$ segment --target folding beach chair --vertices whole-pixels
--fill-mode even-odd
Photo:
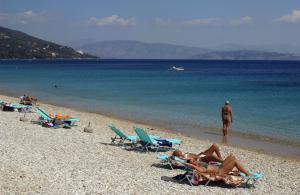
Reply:
[[[118,144],[122,144],[122,146],[125,146],[125,141],[129,141],[131,142],[131,146],[134,147],[138,141],[138,136],[131,136],[127,135],[121,130],[117,128],[113,125],[109,125],[109,128],[116,134],[115,137],[111,137],[111,143],[114,144],[115,144],[115,141],[118,141],[117,145]]]
[[[179,145],[181,144],[181,140],[170,138],[161,138],[156,136],[152,136],[150,135],[141,128],[135,127],[134,126],[135,131],[137,134],[140,140],[140,144],[141,143],[144,150],[149,151],[149,148],[151,148],[155,149],[156,153],[160,148],[166,148],[173,149],[172,146],[172,145],[176,144]],[[170,143],[171,143],[171,146],[165,145],[163,145],[159,144],[163,141]]]
[[[247,176],[243,173],[238,171],[232,171],[230,172],[226,175],[220,175],[213,173],[200,173],[196,170],[191,168],[191,167],[186,166],[187,170],[185,174],[185,178],[181,180],[187,179],[190,185],[193,186],[203,184],[206,186],[211,182],[214,181],[222,181],[226,184],[235,187],[237,187],[243,184],[251,187],[255,187],[255,183],[263,177],[263,174],[256,172],[257,173],[251,172],[252,176]]]
[[[55,119],[55,117],[51,117],[50,115],[40,108],[37,107],[36,109],[36,113],[40,116],[41,120],[46,121],[53,121],[51,120]],[[67,117],[69,118],[62,118],[62,120],[70,125],[74,123],[74,122],[78,122],[81,121],[77,119],[72,117]]]
[[[170,167],[172,170],[176,167],[185,166],[181,163],[186,162],[187,162],[187,160],[180,158],[176,156],[161,155],[157,157],[163,165],[164,164],[170,166]]]

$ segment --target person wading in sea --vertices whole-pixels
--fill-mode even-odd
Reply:
[[[225,105],[222,108],[222,114],[223,130],[223,135],[226,136],[227,136],[230,126],[233,121],[233,116],[232,109],[230,105],[230,102],[229,101],[225,101]]]

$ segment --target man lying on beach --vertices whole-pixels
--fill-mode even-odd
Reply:
[[[175,150],[172,154],[172,156],[178,157],[183,159],[186,160],[191,160],[199,162],[205,162],[207,163],[212,161],[219,162],[223,162],[223,160],[221,156],[219,148],[216,144],[212,144],[208,149],[203,152],[198,153],[200,154],[188,153],[183,153],[183,152],[179,150]]]

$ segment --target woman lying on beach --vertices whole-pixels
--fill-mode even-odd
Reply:
[[[172,155],[173,156],[181,158],[185,160],[191,160],[201,162],[207,162],[207,163],[211,161],[222,162],[223,162],[223,160],[221,156],[219,148],[216,144],[212,144],[208,149],[203,152],[198,153],[200,154],[188,153],[183,153],[182,151],[178,150],[174,151]]]
[[[231,154],[220,164],[222,165],[218,166],[207,164],[202,164],[198,162],[193,159],[188,160],[188,162],[183,164],[192,168],[196,170],[200,173],[211,173],[215,174],[219,176],[225,176],[235,168],[239,169],[237,170],[247,175],[248,176],[252,176],[252,174],[245,169],[236,158],[233,154]]]

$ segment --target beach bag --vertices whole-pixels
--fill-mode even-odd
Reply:
[[[42,127],[53,127],[53,124],[51,122],[45,121],[43,122],[42,123]]]
[[[54,118],[52,121],[52,122],[54,126],[59,126],[64,124],[64,121],[62,119]]]
[[[165,139],[155,139],[160,146],[163,146],[172,147],[172,143],[168,141]]]

